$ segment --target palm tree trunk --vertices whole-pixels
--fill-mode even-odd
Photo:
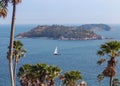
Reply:
[[[11,86],[15,86],[14,82],[13,71],[13,64],[12,60],[14,59],[12,59],[13,53],[13,47],[14,35],[14,31],[15,23],[15,19],[16,7],[15,0],[14,0],[13,5],[13,11],[12,15],[11,28],[10,40],[10,44],[9,47],[10,45],[9,52],[9,68],[11,81]]]
[[[11,81],[11,86],[15,86],[14,84],[13,71],[13,67],[12,69],[13,64],[12,66],[12,61],[9,61],[9,68]]]
[[[112,77],[110,77],[110,86],[112,86]]]
[[[16,71],[17,61],[17,57],[15,57],[14,65],[13,74],[14,78],[14,82],[15,86],[16,86]]]

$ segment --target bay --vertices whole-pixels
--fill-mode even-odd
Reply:
[[[84,81],[87,82],[88,86],[99,86],[99,82],[97,80],[97,75],[102,72],[102,71],[106,66],[104,65],[100,66],[96,64],[96,63],[99,58],[100,57],[96,55],[97,50],[99,50],[100,44],[104,43],[107,41],[113,40],[114,39],[102,40],[74,40],[76,41],[70,40],[53,40],[45,38],[25,38],[21,39],[15,39],[17,40],[21,40],[27,50],[27,54],[26,54],[25,58],[20,59],[17,70],[18,72],[19,66],[20,68],[23,64],[27,64],[46,63],[51,65],[55,65],[61,68],[63,73],[70,70],[77,70],[81,71],[82,76]],[[4,25],[0,26],[0,86],[10,86],[9,71],[8,65],[8,61],[6,57],[7,48],[9,44],[10,26],[11,25]],[[96,33],[104,36],[109,38],[113,38],[116,40],[120,40],[120,25],[109,25],[113,28],[112,29],[111,31],[102,31],[96,32]],[[37,25],[17,25],[16,28],[15,32],[15,36],[20,33],[28,31]],[[102,82],[102,86],[108,86],[109,84],[109,78],[105,78]],[[56,46],[58,47],[58,51],[62,54],[58,56],[54,56],[53,53]],[[117,77],[120,78],[120,72],[119,74],[120,69],[119,64],[119,58],[118,61],[118,65],[117,70],[118,72]],[[20,86],[19,81],[19,79],[17,79],[17,86]],[[56,80],[57,84],[57,86],[59,86],[60,81]]]

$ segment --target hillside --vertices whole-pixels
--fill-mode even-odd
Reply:
[[[40,37],[46,37],[54,39],[65,40],[86,40],[97,39],[101,39],[103,38],[92,31],[88,28],[90,26],[86,27],[89,29],[85,29],[85,25],[83,29],[82,26],[78,26],[79,27],[74,26],[70,26],[56,25],[50,25],[52,26],[46,25],[40,25],[42,26],[38,26],[34,28],[27,32],[21,33],[16,36],[18,38],[29,37],[27,38]],[[92,29],[94,27],[93,25]],[[100,28],[103,29],[105,28]]]
[[[93,31],[103,31],[101,30],[110,31],[111,29],[111,27],[105,24],[86,24],[79,26],[79,28]]]

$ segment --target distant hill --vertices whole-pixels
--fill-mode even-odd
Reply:
[[[94,29],[92,28],[96,29],[94,28],[99,28],[99,30],[101,26],[101,29],[108,30],[108,29],[103,28],[107,25],[101,25],[103,26],[96,24],[98,25],[92,24],[91,25],[87,25],[77,26],[78,27],[74,26],[70,26],[56,25],[49,25],[51,26],[47,25],[40,25],[34,28],[27,32],[21,33],[16,36],[18,38],[29,37],[27,38],[40,37],[46,37],[54,39],[65,40],[86,40],[101,39],[103,38],[99,35],[98,35],[92,31],[90,31]]]
[[[100,30],[110,31],[111,29],[111,27],[105,24],[86,24],[79,26],[79,28],[93,31],[102,31]]]

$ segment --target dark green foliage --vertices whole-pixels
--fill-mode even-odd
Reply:
[[[99,74],[97,77],[97,79],[99,82],[100,84],[101,82],[104,78],[104,75],[103,74]]]
[[[81,73],[78,71],[69,71],[60,76],[61,81],[62,79],[63,85],[70,86],[75,86],[77,81],[81,79],[82,79]]]
[[[120,56],[120,42],[118,41],[109,41],[111,42],[106,42],[106,43],[101,45],[100,48],[100,50],[96,53],[101,56],[107,55],[111,57],[116,57]]]
[[[97,61],[97,64],[101,65],[102,63],[106,61],[106,59],[101,58],[101,59]]]
[[[27,86],[31,85],[38,86],[42,86],[40,85],[44,83],[48,84],[48,86],[55,84],[54,79],[61,73],[61,69],[56,66],[53,66],[45,64],[37,64],[33,65],[28,64],[24,65],[21,67],[20,68],[18,74],[18,76],[20,80],[20,82],[22,86],[26,86],[27,83]]]

